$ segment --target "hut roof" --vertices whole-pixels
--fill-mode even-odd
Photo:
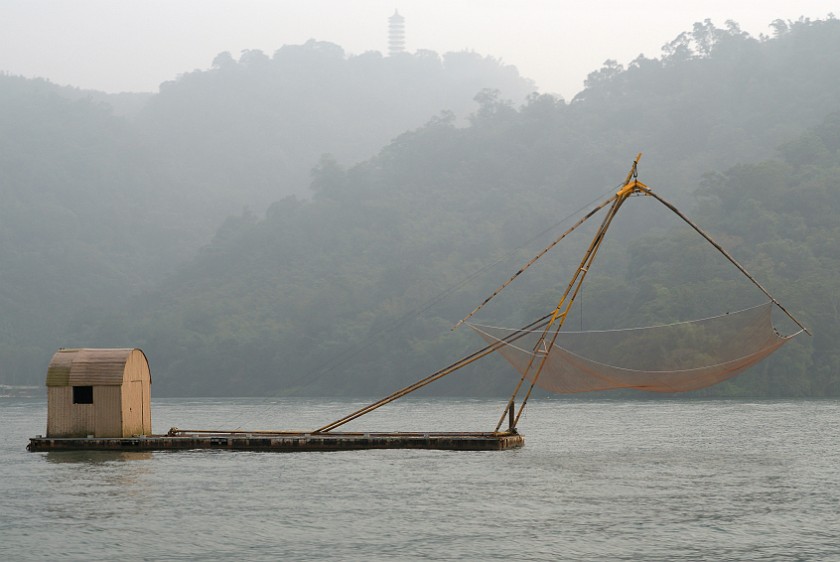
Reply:
[[[147,365],[146,358],[142,351],[136,348],[111,348],[107,349],[85,348],[76,349],[61,349],[54,354],[47,371],[46,386],[115,385],[123,385],[126,364],[133,353],[139,353],[143,362]]]

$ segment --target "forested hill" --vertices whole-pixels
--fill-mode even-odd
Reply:
[[[237,62],[223,52],[210,70],[190,72],[162,86],[160,94],[106,94],[59,86],[47,82],[0,74],[0,262],[0,380],[4,383],[38,383],[52,351],[73,341],[86,341],[92,310],[107,315],[139,291],[150,288],[207,243],[226,216],[250,206],[262,213],[269,202],[306,189],[310,170],[327,151],[346,161],[375,154],[388,140],[408,128],[419,126],[443,110],[465,117],[476,107],[475,94],[486,88],[502,91],[506,97],[523,100],[533,89],[532,83],[495,59],[471,53],[436,54],[428,51],[386,59],[377,53],[347,57],[338,46],[320,42],[284,46],[270,58],[258,51],[244,52]]]
[[[819,124],[840,106],[840,68],[828,54],[840,45],[838,21],[792,24],[773,39],[753,40],[734,27],[722,31],[703,23],[675,42],[662,60],[639,59],[626,70],[609,65],[591,76],[587,89],[573,103],[537,95],[519,108],[488,94],[466,128],[443,116],[396,138],[376,158],[349,168],[325,157],[312,175],[313,202],[288,198],[273,204],[264,218],[246,214],[229,220],[199,257],[121,316],[107,319],[101,338],[116,334],[141,343],[158,362],[156,383],[162,393],[295,393],[318,394],[380,393],[423,376],[476,346],[474,335],[448,328],[545,242],[543,237],[514,252],[522,243],[583,205],[609,192],[622,179],[636,150],[644,149],[643,179],[705,223],[822,336],[795,342],[757,370],[711,392],[773,395],[832,394],[837,392],[829,335],[835,327],[800,289],[805,279],[824,271],[826,256],[810,245],[834,226],[810,216],[809,199],[830,207],[832,156],[810,163],[794,156],[794,147],[812,142],[822,153],[836,156],[836,119]],[[704,290],[680,240],[649,206],[644,206],[620,224],[586,295],[586,323],[611,317],[626,322],[684,320],[705,313],[717,303],[720,289],[734,293],[732,274],[715,266]],[[494,318],[517,325],[550,306],[568,268],[561,260],[529,274],[528,291],[514,292],[493,309]],[[453,377],[440,391],[476,394],[503,392],[510,385],[503,364],[490,361],[479,372]],[[623,247],[652,225],[663,238]],[[501,257],[503,263],[466,283],[462,280]],[[796,255],[813,257],[803,270],[789,264]],[[780,160],[731,167],[775,153]],[[817,63],[821,71],[803,72],[800,66]]]
[[[429,50],[384,57],[376,51],[347,56],[340,46],[312,40],[304,44],[283,46],[270,57],[259,50],[246,51],[235,61],[228,52],[217,55],[210,70],[190,72],[164,84],[137,120],[162,153],[173,158],[181,181],[193,186],[191,193],[227,202],[225,209],[238,211],[244,204],[261,211],[270,203],[288,194],[308,196],[309,171],[326,152],[347,165],[372,156],[396,135],[421,125],[444,110],[464,119],[478,107],[472,98],[483,89],[497,90],[505,97],[520,103],[536,89],[532,82],[520,76],[516,68],[476,53],[454,52],[441,56]]]
[[[374,157],[353,166],[340,157],[322,157],[311,175],[311,199],[278,196],[265,214],[246,212],[227,220],[199,255],[141,295],[93,308],[83,302],[50,340],[28,331],[31,358],[39,348],[47,356],[58,345],[138,345],[152,359],[156,394],[378,394],[425,375],[477,345],[473,334],[448,329],[565,225],[561,219],[611,191],[624,176],[635,153],[643,150],[642,179],[710,228],[821,336],[797,341],[759,369],[711,392],[771,395],[837,395],[837,369],[828,343],[834,320],[811,302],[832,295],[830,279],[824,291],[797,292],[810,279],[821,287],[831,265],[829,238],[834,227],[821,220],[832,213],[834,185],[825,181],[836,158],[835,121],[825,118],[840,109],[840,24],[833,20],[777,24],[775,37],[757,39],[703,22],[670,44],[660,59],[639,58],[625,69],[611,62],[590,76],[585,91],[571,102],[534,94],[522,105],[506,101],[509,95],[477,90],[478,108],[466,124],[447,112],[396,136]],[[146,158],[176,209],[191,222],[201,220],[206,204],[178,207],[178,197],[207,190],[207,198],[232,197],[240,189],[245,200],[283,181],[268,154],[287,154],[270,143],[270,131],[254,133],[255,143],[245,150],[247,131],[236,129],[241,121],[258,122],[272,106],[264,83],[246,76],[275,59],[232,62],[222,57],[214,69],[180,78],[167,102],[167,87],[131,122],[111,121],[141,147],[133,156]],[[586,325],[605,319],[686,319],[714,298],[683,305],[697,279],[668,223],[647,206],[637,205],[639,212],[617,226],[584,299]],[[560,258],[535,271],[490,311],[492,317],[515,325],[550,306],[569,266]],[[457,376],[438,390],[469,395],[496,394],[510,388],[505,364],[490,362],[479,371]],[[34,295],[63,295],[60,282],[48,290],[3,283],[9,301],[26,292],[36,314],[51,310],[49,299],[38,302]],[[20,332],[8,325],[5,364],[20,363]],[[175,104],[177,89],[224,95],[230,101],[201,106],[203,94]],[[828,156],[812,163],[796,156],[810,143]],[[806,201],[813,189],[824,215],[810,216]],[[213,82],[228,75],[242,101]],[[27,262],[33,280],[42,267],[63,280],[49,265]],[[732,278],[710,279],[708,287],[729,287]],[[204,138],[194,147],[184,140],[192,130]],[[166,244],[143,245],[143,251],[169,252]],[[302,136],[320,152],[321,138]],[[656,229],[646,244],[636,243],[649,229]],[[164,236],[185,227],[170,222]],[[267,123],[292,122],[287,115]],[[72,257],[72,230],[66,244]]]

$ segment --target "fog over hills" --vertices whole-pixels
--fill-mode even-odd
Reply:
[[[448,328],[544,242],[522,244],[615,186],[637,152],[644,151],[643,180],[709,225],[814,328],[815,338],[796,341],[758,369],[713,392],[768,395],[837,395],[839,375],[830,342],[838,321],[825,305],[836,291],[833,214],[840,100],[840,22],[833,19],[779,23],[774,37],[754,38],[733,23],[721,29],[705,21],[675,38],[659,58],[640,57],[627,66],[609,61],[589,75],[585,90],[572,100],[534,93],[534,84],[512,67],[476,53],[346,54],[340,46],[316,41],[286,46],[270,55],[257,51],[217,55],[210,69],[186,73],[154,94],[113,96],[58,87],[42,80],[0,76],[0,166],[5,204],[0,211],[0,297],[5,306],[0,328],[0,383],[40,383],[51,353],[60,346],[139,346],[151,357],[156,394],[377,394],[421,377],[476,345],[473,335]],[[620,228],[587,297],[587,323],[652,317],[651,299],[640,287],[658,287],[666,322],[699,312],[731,278],[713,276],[694,304],[667,287],[694,283],[690,269],[679,265],[679,248],[648,240],[642,252],[638,237],[671,232],[655,212],[643,210]],[[493,313],[516,324],[550,303],[563,276],[547,268],[536,272],[527,290]],[[485,372],[442,385],[440,392],[495,395],[510,384],[503,365],[492,364]],[[466,284],[465,277],[504,256],[509,260]]]

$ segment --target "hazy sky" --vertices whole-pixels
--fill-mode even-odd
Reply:
[[[706,17],[721,27],[731,18],[754,36],[772,33],[767,24],[776,19],[794,20],[802,16],[821,20],[838,7],[835,0],[633,0],[517,0],[71,0],[0,0],[0,71],[30,77],[41,76],[56,83],[109,91],[156,91],[159,84],[189,70],[208,68],[216,54],[228,50],[237,58],[243,49],[259,49],[270,55],[284,44],[300,44],[311,38],[338,44],[351,54],[387,49],[387,18],[397,9],[405,17],[407,50],[428,49],[441,53],[468,49],[517,66],[522,74],[533,79],[542,92],[560,93],[569,100],[580,90],[585,76],[611,57],[625,64],[640,54],[659,57],[661,46]]]

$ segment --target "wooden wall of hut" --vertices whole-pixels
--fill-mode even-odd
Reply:
[[[80,349],[62,349],[55,353],[47,371],[48,403],[47,437],[83,437],[89,435],[97,437],[125,437],[151,434],[150,388],[151,378],[147,359],[141,350],[135,348],[101,349],[84,348]]]

